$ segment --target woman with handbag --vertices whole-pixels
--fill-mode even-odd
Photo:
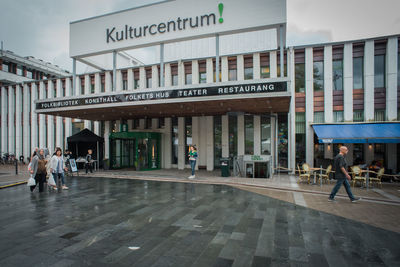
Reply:
[[[44,150],[42,148],[37,155],[35,150],[35,152],[30,165],[30,172],[33,177],[34,177],[36,184],[30,187],[31,192],[33,192],[37,185],[39,184],[39,192],[43,192],[44,187],[44,183],[46,179],[46,169],[45,164],[46,166],[46,161],[44,158]]]
[[[58,179],[60,179],[62,184],[62,189],[67,190],[68,188],[65,184],[64,175],[64,171],[68,171],[65,165],[65,162],[63,158],[61,148],[57,147],[56,150],[55,155],[51,158],[50,163],[50,170],[52,174],[56,184],[57,184]],[[57,188],[56,185],[55,188]]]

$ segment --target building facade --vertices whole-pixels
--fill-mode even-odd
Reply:
[[[115,167],[137,167],[137,161],[154,158],[154,145],[143,156],[132,150],[144,150],[130,144],[128,133],[159,133],[159,143],[156,154],[161,168],[188,168],[187,153],[187,144],[196,144],[199,151],[198,167],[210,170],[218,169],[220,157],[231,157],[247,155],[268,156],[272,166],[293,169],[302,161],[314,166],[326,165],[338,150],[338,144],[319,144],[312,125],[316,124],[351,123],[399,122],[400,86],[400,46],[399,35],[361,40],[291,47],[283,51],[284,71],[280,69],[280,50],[256,51],[252,53],[221,56],[219,64],[220,73],[216,75],[216,57],[198,58],[183,61],[165,62],[164,69],[165,86],[160,87],[160,64],[155,64],[117,70],[115,91],[112,85],[112,71],[103,71],[76,76],[74,92],[72,76],[42,79],[5,84],[1,85],[1,151],[28,157],[34,147],[67,147],[66,138],[86,127],[105,139],[104,154],[107,159],[113,158]],[[116,96],[127,93],[177,92],[181,90],[190,90],[190,94],[201,94],[201,88],[247,86],[257,85],[262,83],[283,83],[287,85],[284,92],[274,92],[267,96],[258,94],[229,96],[217,99],[200,96],[189,101],[142,101],[140,105],[123,108],[125,104],[111,103],[93,110],[85,107],[66,109],[59,108],[47,113],[38,111],[35,106],[46,101],[87,99],[91,96]],[[386,168],[392,172],[400,172],[399,155],[400,148],[398,143],[348,144],[350,164],[359,161],[381,160]],[[141,147],[149,145],[150,139],[135,140]]]

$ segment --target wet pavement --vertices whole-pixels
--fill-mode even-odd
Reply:
[[[67,179],[70,189],[58,192],[30,193],[25,185],[0,190],[0,266],[281,266],[400,266],[400,234],[348,219],[294,204],[289,202],[224,185],[216,185],[101,178],[76,177]],[[356,203],[352,209],[357,209]]]

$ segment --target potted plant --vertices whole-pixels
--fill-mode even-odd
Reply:
[[[109,159],[105,158],[104,160],[103,158],[103,169],[105,170],[109,170],[110,166],[109,163]]]

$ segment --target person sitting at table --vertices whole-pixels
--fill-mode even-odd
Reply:
[[[87,153],[86,157],[85,161],[86,160],[85,164],[86,170],[86,174],[88,174],[88,170],[90,169],[90,172],[93,173],[93,166],[92,151],[90,148],[88,151],[88,155]]]

